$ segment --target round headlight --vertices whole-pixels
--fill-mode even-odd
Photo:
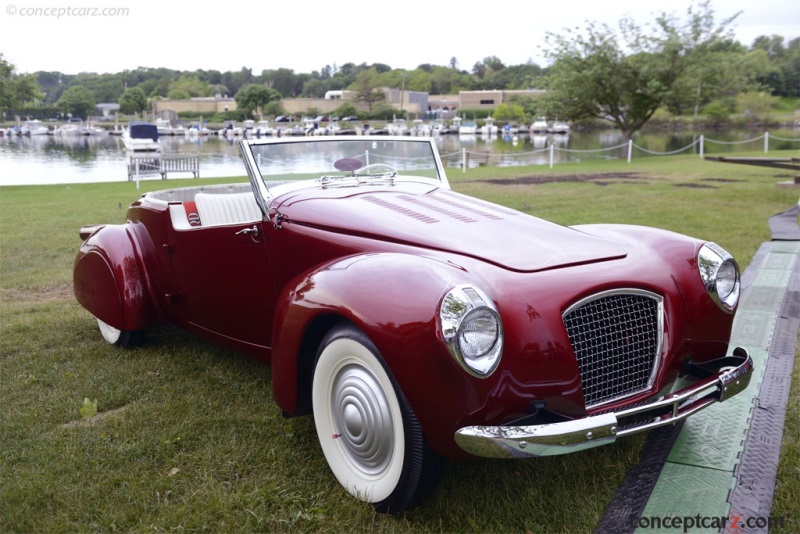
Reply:
[[[738,303],[740,288],[740,276],[738,266],[729,253],[714,243],[706,243],[700,250],[698,254],[698,266],[703,283],[711,298],[725,311],[732,312]]]
[[[496,344],[499,334],[499,321],[496,315],[489,308],[479,308],[469,313],[464,319],[459,330],[459,345],[461,352],[465,359],[474,361],[484,356],[490,352]]]
[[[489,376],[496,368],[502,355],[503,337],[502,323],[493,302],[481,291],[469,286],[458,286],[450,291],[443,299],[439,313],[442,335],[451,354],[461,367],[474,376],[483,377]]]
[[[734,291],[738,280],[738,272],[735,263],[731,260],[725,260],[717,271],[716,284],[717,292],[721,300],[725,301]]]

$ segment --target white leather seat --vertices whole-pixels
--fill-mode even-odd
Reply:
[[[194,197],[203,227],[209,226],[237,224],[261,220],[262,215],[252,192],[247,193],[217,194],[197,193]]]

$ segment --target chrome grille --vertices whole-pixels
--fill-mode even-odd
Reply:
[[[656,294],[639,290],[628,289],[605,292],[585,299],[572,306],[564,313],[563,318],[578,364],[586,406],[592,407],[636,394],[649,388],[652,384],[660,357],[663,328],[662,298]]]

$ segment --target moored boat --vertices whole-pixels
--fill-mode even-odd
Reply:
[[[134,152],[160,152],[160,146],[158,142],[159,135],[157,125],[147,122],[130,122],[127,130],[123,131],[122,138],[127,151]]]

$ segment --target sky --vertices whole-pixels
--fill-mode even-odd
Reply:
[[[585,27],[588,21],[615,27],[624,15],[644,26],[664,11],[684,20],[692,0],[562,0],[558,1],[506,0],[502,2],[407,0],[397,2],[353,0],[264,0],[258,3],[232,2],[168,2],[164,0],[84,0],[73,5],[70,0],[4,0],[0,12],[0,53],[21,73],[40,71],[115,73],[140,67],[232,71],[247,67],[256,75],[267,69],[287,68],[297,73],[311,73],[329,65],[383,63],[394,69],[412,70],[421,64],[446,65],[455,57],[458,68],[468,70],[486,57],[495,56],[508,66],[532,62],[545,67],[548,63],[543,53],[546,32],[562,34],[566,28]],[[749,47],[758,35],[781,35],[786,42],[800,36],[800,0],[717,0],[711,2],[717,24],[741,11],[731,26],[736,40]]]

